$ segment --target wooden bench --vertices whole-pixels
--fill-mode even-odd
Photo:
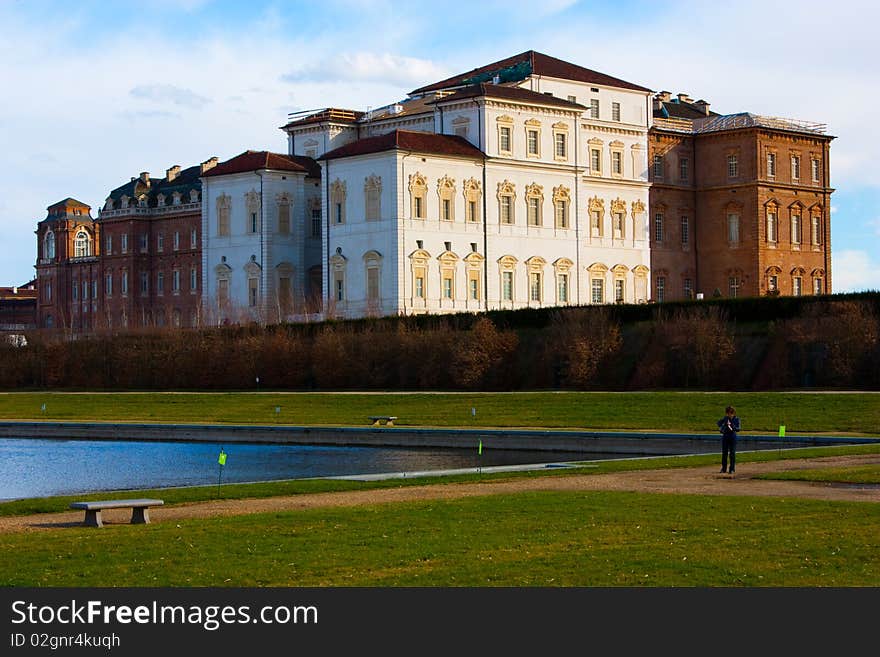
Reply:
[[[369,420],[372,422],[372,426],[376,427],[381,426],[381,422],[384,421],[386,426],[393,427],[394,425],[394,421],[398,419],[397,416],[370,416]]]
[[[150,507],[160,506],[164,504],[164,500],[152,499],[129,499],[125,500],[112,500],[72,502],[70,508],[85,510],[85,526],[103,527],[101,512],[105,509],[126,508],[132,508],[131,524],[148,524],[150,520],[148,511]]]

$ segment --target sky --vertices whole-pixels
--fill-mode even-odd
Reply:
[[[529,49],[533,49],[649,88],[705,99],[720,113],[750,112],[825,123],[836,138],[831,145],[832,219],[832,283],[835,292],[880,290],[880,182],[871,163],[880,149],[880,128],[874,115],[880,99],[876,29],[880,14],[879,3],[857,0],[820,1],[730,0],[726,2],[617,0],[613,2],[567,0],[448,2],[348,0],[299,1],[153,0],[148,3],[79,0],[70,2],[0,0],[0,149],[0,221],[6,232],[0,250],[0,285],[20,285],[34,278],[36,222],[46,217],[46,206],[70,196],[91,205],[95,216],[110,191],[144,170],[159,178],[173,165],[191,166],[215,156],[222,161],[248,149],[287,152],[286,136],[280,129],[290,112],[332,106],[363,110],[399,100],[415,88]]]

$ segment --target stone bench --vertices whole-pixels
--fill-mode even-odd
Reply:
[[[125,500],[112,500],[73,502],[69,508],[85,510],[85,526],[103,527],[101,512],[105,509],[132,508],[131,524],[148,524],[150,520],[148,511],[150,507],[160,506],[164,504],[164,500],[152,499],[129,499]]]
[[[386,426],[394,427],[394,421],[397,420],[397,416],[370,416],[369,419],[372,422],[372,426],[381,426],[381,422],[384,421]]]

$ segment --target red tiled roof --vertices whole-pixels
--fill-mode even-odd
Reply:
[[[460,89],[446,96],[444,96],[429,102],[433,104],[473,97],[484,96],[517,101],[517,100],[532,104],[541,104],[577,110],[586,110],[585,106],[546,94],[536,92],[518,87],[480,83]]]
[[[641,86],[531,50],[472,70],[420,88],[410,92],[415,94],[464,85],[473,78],[478,78],[494,72],[521,66],[524,74],[518,79],[524,79],[531,74],[646,92],[651,90]]]
[[[314,159],[303,156],[293,156],[265,151],[254,151],[248,150],[243,153],[215,166],[204,173],[202,177],[208,177],[255,171],[265,169],[300,172],[305,173],[310,177],[320,177],[320,167]]]
[[[395,130],[385,134],[362,139],[325,153],[320,159],[327,160],[392,150],[403,150],[428,154],[467,157],[475,159],[482,159],[484,154],[464,138],[457,136],[405,130]]]

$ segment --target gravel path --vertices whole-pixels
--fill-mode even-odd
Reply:
[[[683,494],[762,496],[848,501],[880,502],[880,486],[846,486],[794,481],[773,481],[754,479],[755,475],[769,472],[875,464],[880,463],[880,454],[818,458],[741,464],[735,477],[718,474],[718,466],[651,470],[606,474],[559,476],[454,484],[436,484],[372,490],[297,495],[271,498],[210,501],[156,508],[150,511],[152,521],[159,523],[191,519],[328,507],[341,507],[423,500],[440,500],[528,491],[576,491],[603,490]],[[0,518],[0,532],[41,531],[82,525],[83,511]],[[104,524],[128,523],[130,510],[103,511]]]

